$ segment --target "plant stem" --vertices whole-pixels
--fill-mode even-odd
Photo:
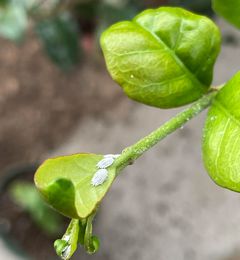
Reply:
[[[117,160],[116,163],[118,170],[118,172],[122,169],[126,167],[127,165],[131,164],[145,152],[151,148],[156,144],[173,132],[180,128],[185,124],[191,119],[195,117],[201,112],[205,109],[210,106],[214,98],[218,91],[211,91],[196,102],[191,106],[178,114],[174,117],[165,123],[156,130],[151,133],[145,137],[141,139],[136,143],[124,149],[121,155]]]

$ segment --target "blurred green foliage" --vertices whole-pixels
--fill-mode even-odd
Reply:
[[[14,2],[7,3],[7,0],[1,0],[0,11],[0,35],[8,39],[18,42],[22,40],[25,31],[27,26],[27,17],[24,6],[13,3]]]
[[[12,199],[17,205],[28,213],[39,228],[41,228],[46,234],[51,235],[55,235],[59,234],[62,230],[63,222],[62,216],[53,210],[44,202],[39,193],[33,184],[26,182],[21,181],[17,181],[12,184],[9,189],[9,192]]]
[[[81,39],[87,34],[99,38],[101,32],[107,28],[111,24],[121,20],[128,20],[135,16],[140,11],[144,8],[159,5],[179,5],[192,10],[202,12],[209,12],[211,3],[211,0],[147,0],[0,0],[0,36],[19,43],[23,40],[29,25],[32,24],[37,36],[42,43],[43,48],[50,59],[61,69],[67,71],[72,68],[79,62],[83,52],[81,45]]]
[[[79,54],[78,33],[77,26],[75,22],[70,15],[71,14],[64,12],[66,13],[61,13],[56,16],[43,20],[36,24],[36,31],[48,55],[52,60],[55,63],[61,68],[65,70],[71,69],[79,60]]]

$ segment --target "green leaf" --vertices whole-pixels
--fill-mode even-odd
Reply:
[[[147,10],[138,15],[131,21],[124,21],[113,25],[102,34],[101,40],[101,44],[108,69],[112,77],[123,89],[128,96],[137,101],[150,105],[163,108],[169,108],[184,105],[197,99],[207,92],[212,81],[212,73],[214,64],[220,49],[220,34],[218,29],[212,21],[205,17],[193,14],[180,8],[160,7],[162,8]]]
[[[95,214],[91,214],[87,219],[86,227],[85,231],[84,240],[84,246],[86,250],[89,254],[93,254],[97,252],[100,246],[100,242],[97,236],[92,236],[92,224]]]
[[[27,16],[25,8],[21,6],[13,4],[6,4],[5,6],[1,7],[0,8],[0,36],[1,36],[10,40],[18,42],[22,40],[27,26]]]
[[[235,191],[240,192],[240,115],[240,72],[238,72],[219,92],[216,97],[210,110],[209,110],[204,129],[202,149],[203,149],[203,158],[205,166],[210,176],[218,185]]]
[[[62,238],[55,241],[54,245],[56,252],[61,258],[65,260],[70,259],[72,255],[73,255],[77,248],[78,243],[79,227],[79,220],[77,219],[72,219],[70,223],[66,232]]]
[[[213,3],[212,1],[214,11],[219,15],[223,17],[229,22],[239,28],[240,28],[240,0],[213,0]]]
[[[78,63],[80,54],[79,46],[78,41],[78,33],[77,26],[75,22],[71,16],[67,13],[62,13],[57,16],[44,20],[38,23],[35,28],[37,33],[43,44],[45,50],[51,60],[61,68],[64,70],[68,70]]]
[[[92,224],[96,211],[91,214],[91,215],[84,219],[79,220],[77,219],[72,219],[70,223],[66,232],[62,238],[55,241],[54,246],[57,254],[64,259],[69,259],[73,255],[77,248],[78,243],[80,243],[86,250],[89,254],[92,254],[96,252],[99,248],[99,241],[97,237],[92,235]]]
[[[108,168],[108,176],[105,182],[97,186],[92,186],[91,181],[98,169],[96,165],[103,157],[102,155],[88,154],[74,154],[76,155],[65,156],[47,160],[40,166],[35,175],[35,184],[49,204],[65,216],[77,219],[83,219],[89,216],[96,208],[110,187],[116,175],[116,169],[113,165]]]
[[[9,191],[12,198],[16,204],[30,214],[33,221],[44,231],[48,234],[53,235],[58,234],[61,230],[62,223],[62,219],[60,215],[49,207],[43,200],[37,190],[33,184],[26,182],[18,181],[11,184]]]

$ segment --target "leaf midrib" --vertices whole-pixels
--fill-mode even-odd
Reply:
[[[164,47],[171,55],[176,61],[177,63],[182,69],[196,85],[200,89],[201,89],[203,93],[204,93],[208,86],[202,83],[189,69],[181,60],[171,48],[169,48],[167,44],[159,37],[158,37],[152,32],[148,30],[144,27],[138,23],[136,22],[138,21],[133,20],[132,22],[150,35],[159,43],[161,43]]]

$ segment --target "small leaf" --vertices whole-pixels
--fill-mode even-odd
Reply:
[[[102,155],[88,154],[76,154],[74,155],[66,156],[48,160],[43,163],[37,171],[35,175],[35,184],[49,204],[67,217],[78,219],[83,219],[89,216],[96,208],[103,198],[110,187],[116,175],[116,169],[113,165],[108,168],[108,177],[102,185],[94,186],[91,183],[92,179],[98,169],[96,165],[103,157]]]
[[[73,255],[77,248],[78,243],[79,227],[79,220],[75,219],[72,219],[69,225],[67,230],[62,239],[59,239],[55,241],[54,246],[57,253],[61,258],[65,260],[70,259],[71,256]]]
[[[239,28],[240,28],[240,0],[213,0],[212,5],[213,3],[213,8],[216,13],[223,17],[229,22]]]
[[[99,242],[98,238],[96,236],[92,236],[92,222],[96,213],[97,212],[93,212],[91,215],[84,219],[79,220],[77,219],[72,219],[68,228],[62,239],[59,239],[55,241],[54,246],[57,253],[60,256],[64,259],[68,259],[73,255],[77,248],[78,243],[80,243],[86,250],[89,254],[92,254],[96,252],[99,248],[100,243]]]
[[[205,17],[194,14],[180,8],[160,7],[162,8],[147,10],[138,15],[131,21],[124,21],[113,25],[102,34],[101,40],[101,44],[108,69],[112,77],[123,89],[126,94],[131,98],[142,103],[162,108],[169,108],[184,105],[197,99],[207,92],[212,81],[213,66],[220,50],[220,34],[218,29],[212,21]]]
[[[4,37],[7,39],[18,42],[22,40],[24,35],[24,33],[27,27],[27,16],[25,8],[19,5],[15,5],[14,3],[10,3],[0,7],[0,36]]]
[[[203,158],[205,166],[211,178],[219,185],[228,189],[240,192],[240,115],[240,72],[238,72],[219,92],[216,97],[211,108],[209,110],[204,129],[202,149],[203,151]]]
[[[39,22],[36,26],[36,31],[42,42],[46,52],[51,60],[55,63],[61,68],[65,70],[68,70],[78,63],[80,53],[78,41],[78,33],[77,26],[75,22],[71,16],[67,13],[63,13],[59,15]]]
[[[92,236],[92,224],[95,214],[91,214],[87,219],[85,232],[84,239],[84,246],[86,250],[89,254],[93,254],[97,252],[100,246],[100,242],[97,236]]]

